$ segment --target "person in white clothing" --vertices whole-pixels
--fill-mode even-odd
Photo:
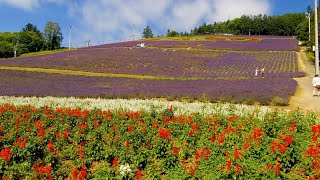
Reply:
[[[313,92],[313,96],[315,96],[320,95],[320,76],[319,78],[317,74],[316,74],[312,81],[313,86],[314,88]]]
[[[256,68],[255,73],[255,77],[258,77],[258,74],[259,70],[260,69]]]

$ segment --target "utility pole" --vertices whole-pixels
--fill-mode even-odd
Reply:
[[[14,58],[18,57],[17,56],[17,45],[15,45],[14,48]]]
[[[133,25],[133,29],[131,37],[133,42],[135,39],[135,25]]]
[[[310,12],[306,12],[306,16],[308,19],[308,24],[309,30],[308,28],[309,32],[308,30],[309,35],[308,33],[309,37],[309,43],[311,40],[311,13]]]
[[[315,10],[315,74],[318,75],[319,75],[319,49],[318,34],[318,12],[317,7],[318,9],[317,1],[319,0],[314,0]]]
[[[87,45],[88,48],[90,46],[90,42],[92,41],[89,40],[87,41],[85,41]]]
[[[71,48],[71,34],[72,26],[70,24],[69,29],[69,51]]]

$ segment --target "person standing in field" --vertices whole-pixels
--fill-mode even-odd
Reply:
[[[320,95],[319,92],[320,94],[320,77],[318,77],[317,73],[313,79],[312,83],[314,88],[313,92],[313,96],[317,96]]]
[[[261,77],[264,78],[265,70],[263,67],[260,72],[261,72]]]
[[[259,70],[260,69],[256,68],[255,73],[255,77],[258,77]]]

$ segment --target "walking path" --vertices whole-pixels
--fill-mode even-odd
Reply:
[[[309,61],[307,57],[305,52],[301,51],[302,52],[297,52],[298,62],[299,60],[300,69],[305,72],[306,72],[306,76],[305,77],[297,78],[293,78],[297,81],[298,85],[295,94],[291,97],[288,108],[292,110],[296,109],[300,108],[299,109],[307,111],[313,111],[317,113],[320,113],[320,96],[313,96],[312,91],[313,93],[312,78],[313,78],[315,73],[314,66]]]

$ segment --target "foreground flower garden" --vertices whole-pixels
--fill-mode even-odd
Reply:
[[[5,179],[104,179],[109,178],[124,179],[293,179],[315,179],[320,177],[320,148],[318,139],[320,135],[319,117],[313,113],[304,113],[297,111],[289,112],[268,109],[244,108],[240,106],[219,104],[185,104],[186,108],[177,102],[140,102],[150,105],[138,108],[134,101],[116,100],[111,101],[100,99],[99,102],[107,102],[103,105],[91,106],[96,100],[87,99],[77,106],[76,99],[66,99],[54,101],[43,98],[18,98],[14,106],[10,101],[14,97],[1,97],[0,106],[0,178]],[[198,110],[182,112],[181,109],[193,108]],[[111,103],[120,104],[117,108]],[[134,110],[127,105],[133,104]],[[205,109],[209,105],[210,113]],[[52,102],[45,105],[41,102]]]

